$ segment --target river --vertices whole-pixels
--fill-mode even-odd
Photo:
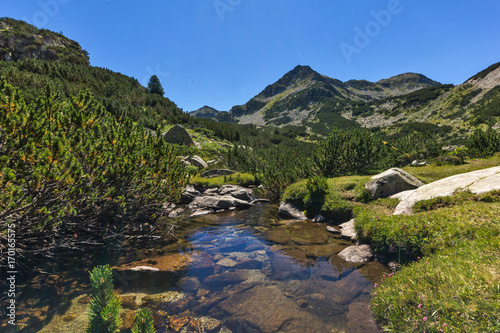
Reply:
[[[388,269],[376,261],[360,265],[346,262],[336,254],[352,243],[326,231],[326,224],[309,222],[278,220],[276,204],[262,204],[243,211],[226,212],[213,215],[181,219],[175,231],[177,242],[166,242],[160,231],[166,230],[171,222],[162,221],[158,240],[140,243],[125,243],[118,248],[102,249],[97,252],[61,257],[49,265],[46,274],[34,276],[18,285],[17,302],[17,327],[0,326],[1,332],[83,332],[87,318],[89,284],[88,271],[97,264],[108,264],[115,268],[115,289],[122,299],[124,328],[132,325],[135,309],[145,305],[153,310],[157,332],[378,332],[370,315],[369,306],[370,294],[374,285]],[[137,266],[152,267],[155,271],[132,271]]]

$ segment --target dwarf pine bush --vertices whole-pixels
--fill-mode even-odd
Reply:
[[[90,276],[92,291],[91,300],[89,308],[90,312],[90,318],[85,333],[101,333],[118,332],[122,322],[119,313],[121,309],[121,303],[117,296],[113,290],[113,280],[111,268],[107,265],[105,266],[97,266],[90,272]]]
[[[75,234],[80,234],[81,229],[92,230],[97,234],[118,221],[115,217],[119,217],[120,221],[154,220],[155,209],[159,209],[162,203],[175,201],[187,181],[184,168],[176,157],[176,151],[159,137],[146,133],[142,127],[136,125],[128,118],[116,119],[87,91],[69,99],[63,99],[49,88],[45,90],[45,95],[33,103],[27,104],[19,91],[8,85],[5,80],[0,80],[0,221],[8,220],[16,225],[17,233],[22,236],[18,240],[20,250],[43,251],[42,244],[53,244],[58,242],[42,242],[58,233],[63,237],[71,237]],[[6,227],[0,224],[0,232]]]
[[[134,325],[132,329],[132,333],[156,333],[156,329],[154,328],[154,324],[151,311],[147,308],[144,308],[137,311],[134,321]]]

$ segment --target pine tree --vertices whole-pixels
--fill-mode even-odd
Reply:
[[[150,309],[146,308],[142,309],[140,309],[136,314],[135,320],[134,321],[134,325],[132,329],[132,333],[156,333],[156,329],[154,327],[153,319],[152,314]]]
[[[152,75],[148,83],[148,92],[152,94],[157,94],[162,96],[164,95],[164,91],[159,79],[156,75]]]
[[[110,267],[108,265],[104,266],[96,266],[90,274],[92,290],[92,296],[90,304],[90,317],[86,332],[89,333],[99,333],[118,332],[122,322],[119,314],[121,307],[121,303],[114,291],[113,292],[112,272]]]

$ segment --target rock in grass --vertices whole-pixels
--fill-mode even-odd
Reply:
[[[394,212],[394,216],[402,214],[407,215],[412,213],[412,209],[416,202],[430,199],[436,197],[441,197],[453,195],[458,190],[469,190],[475,194],[481,194],[495,190],[500,190],[500,166],[484,169],[452,176],[425,185],[413,191],[409,191],[396,197],[401,200]]]
[[[194,145],[194,143],[191,137],[187,132],[183,126],[177,124],[168,131],[167,132],[163,134],[163,138],[166,142],[171,143],[183,145]]]
[[[390,196],[403,191],[415,189],[425,184],[412,175],[399,168],[392,168],[382,173],[374,176],[373,176],[371,181],[370,181],[364,185],[374,199],[383,198]]]
[[[280,204],[279,211],[279,215],[282,217],[290,218],[300,220],[306,220],[307,218],[304,213],[290,203],[284,202],[282,201]]]
[[[201,169],[205,169],[208,168],[208,164],[199,156],[197,155],[193,155],[195,156],[191,157],[190,162],[193,166],[195,166]]]
[[[338,255],[346,261],[356,263],[363,263],[367,262],[373,258],[374,254],[370,246],[368,245],[354,245],[348,247],[341,251]]]
[[[235,171],[227,169],[213,169],[203,172],[201,175],[201,177],[206,178],[212,178],[220,176],[224,176],[231,175],[235,173]],[[207,163],[207,164],[211,164],[209,160]]]

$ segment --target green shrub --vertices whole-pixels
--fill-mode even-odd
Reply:
[[[308,176],[312,171],[312,166],[309,161],[309,160],[302,151],[292,148],[276,148],[278,147],[267,150],[261,150],[259,156],[258,171],[262,176],[262,184],[273,197],[277,199],[281,197],[281,196],[289,185],[299,180]]]
[[[177,159],[175,150],[161,138],[150,135],[127,118],[118,120],[108,112],[87,91],[67,100],[62,98],[49,87],[45,88],[45,96],[30,104],[26,104],[21,93],[0,79],[0,182],[0,218],[8,219],[15,223],[18,233],[24,236],[18,240],[19,247],[25,250],[39,251],[50,250],[60,241],[53,241],[53,236],[71,237],[82,229],[103,237],[102,232],[125,222],[131,223],[135,221],[148,222],[155,220],[155,213],[160,209],[163,202],[171,202],[177,200],[187,179],[184,168]]]
[[[121,309],[121,304],[119,299],[113,290],[113,278],[111,268],[107,265],[105,266],[97,266],[90,272],[90,276],[92,291],[91,300],[89,308],[89,321],[85,332],[90,333],[106,333],[110,332],[114,333],[118,332],[122,322],[119,313]]]
[[[499,133],[491,128],[489,128],[485,131],[479,130],[480,129],[475,130],[471,136],[465,141],[465,146],[469,152],[473,156],[480,156],[484,157],[491,156],[496,152],[500,151],[500,133]]]
[[[304,210],[305,208],[304,200],[308,193],[306,185],[306,180],[302,180],[292,184],[288,186],[282,195],[281,198],[282,201],[290,202],[299,209]]]
[[[328,192],[328,188],[327,179],[322,176],[316,175],[306,180],[306,185],[307,193],[304,198],[304,202],[305,208],[308,212],[308,213],[313,215],[317,213],[321,210],[323,205],[325,201],[325,198]]]
[[[154,324],[152,316],[151,310],[147,308],[144,308],[137,311],[134,321],[134,325],[132,329],[132,333],[156,333],[156,329],[154,328]]]
[[[331,219],[335,222],[343,222],[349,220],[352,216],[353,210],[353,206],[347,201],[338,194],[340,193],[330,192],[326,197],[323,205],[321,209],[321,214],[323,214],[327,219]]]
[[[333,130],[328,137],[318,143],[313,155],[314,160],[319,172],[327,176],[337,176],[358,173],[364,173],[380,169],[394,164],[397,157],[397,153],[384,145],[381,140],[376,137],[369,131],[362,129],[354,129],[350,130]]]

